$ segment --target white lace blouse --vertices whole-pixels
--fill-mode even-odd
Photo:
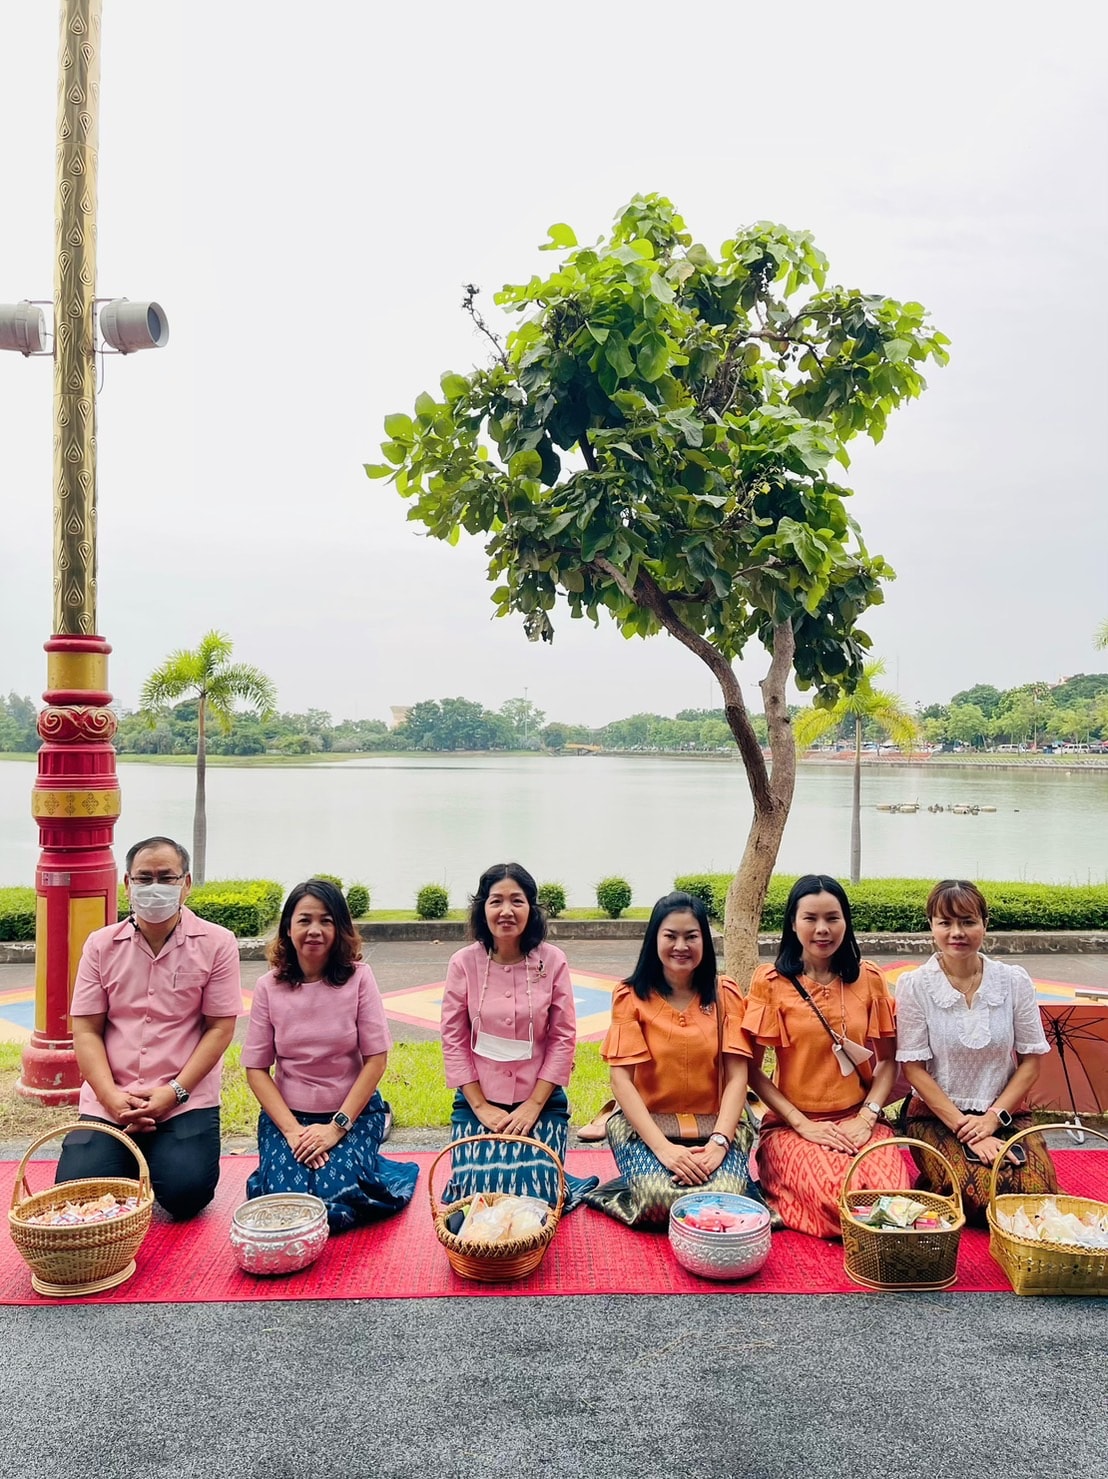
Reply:
[[[936,955],[919,968],[901,975],[896,982],[897,1060],[923,1062],[933,1078],[961,1111],[975,1113],[987,1111],[1010,1079],[1016,1065],[1014,1056],[1049,1053],[1032,982],[1024,968],[984,957],[982,979],[971,1008],[943,974]]]

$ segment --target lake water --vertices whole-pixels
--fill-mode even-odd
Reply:
[[[376,907],[410,908],[422,883],[443,882],[458,906],[488,863],[511,858],[520,860],[540,879],[565,883],[571,905],[593,905],[595,881],[612,872],[630,880],[636,904],[653,902],[682,871],[732,871],[739,861],[752,808],[738,763],[641,757],[434,756],[367,759],[297,768],[217,768],[208,770],[208,877],[271,877],[287,885],[319,869],[369,885]],[[863,772],[862,875],[950,876],[1086,883],[1108,879],[1108,772],[933,769],[922,767],[869,767]],[[778,863],[780,871],[820,871],[849,876],[850,765],[803,764]],[[159,832],[190,841],[194,777],[191,769],[122,762],[118,762],[124,812],[116,830],[120,862],[130,841]],[[0,884],[32,883],[38,854],[37,833],[29,815],[32,763],[0,763]],[[995,814],[880,814],[878,802],[995,805]]]

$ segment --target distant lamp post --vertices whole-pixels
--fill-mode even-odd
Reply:
[[[45,314],[33,300],[0,306],[0,348],[32,356],[51,353],[54,361],[53,560],[53,634],[47,642],[47,687],[37,727],[42,740],[31,804],[42,849],[36,875],[36,1000],[34,1032],[24,1050],[18,1092],[45,1105],[75,1104],[81,1084],[68,1019],[73,981],[86,937],[117,918],[117,872],[111,848],[121,804],[112,739],[117,726],[107,685],[109,645],[96,631],[96,405],[97,353],[95,284],[101,17],[102,0],[62,0],[58,79],[53,346],[48,350]],[[167,318],[158,304],[111,299],[101,312],[101,330],[109,348],[122,355],[167,343]]]

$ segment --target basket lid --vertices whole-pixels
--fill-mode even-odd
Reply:
[[[326,1215],[326,1205],[321,1199],[311,1194],[290,1192],[265,1195],[242,1204],[233,1215],[233,1225],[241,1230],[253,1232],[292,1232],[306,1228]]]

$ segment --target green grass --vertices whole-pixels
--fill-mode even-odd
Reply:
[[[453,1093],[445,1084],[441,1046],[437,1041],[395,1044],[390,1052],[388,1068],[379,1089],[393,1107],[396,1125],[408,1128],[444,1128],[449,1125]],[[0,1140],[25,1142],[54,1125],[62,1125],[76,1116],[75,1109],[44,1109],[17,1096],[13,1089],[21,1067],[21,1044],[0,1042]],[[221,1106],[224,1137],[255,1136],[259,1106],[248,1088],[241,1062],[241,1045],[233,1044],[225,1057]],[[599,1054],[598,1043],[579,1044],[575,1067],[568,1091],[574,1125],[589,1122],[609,1096],[608,1071]]]

